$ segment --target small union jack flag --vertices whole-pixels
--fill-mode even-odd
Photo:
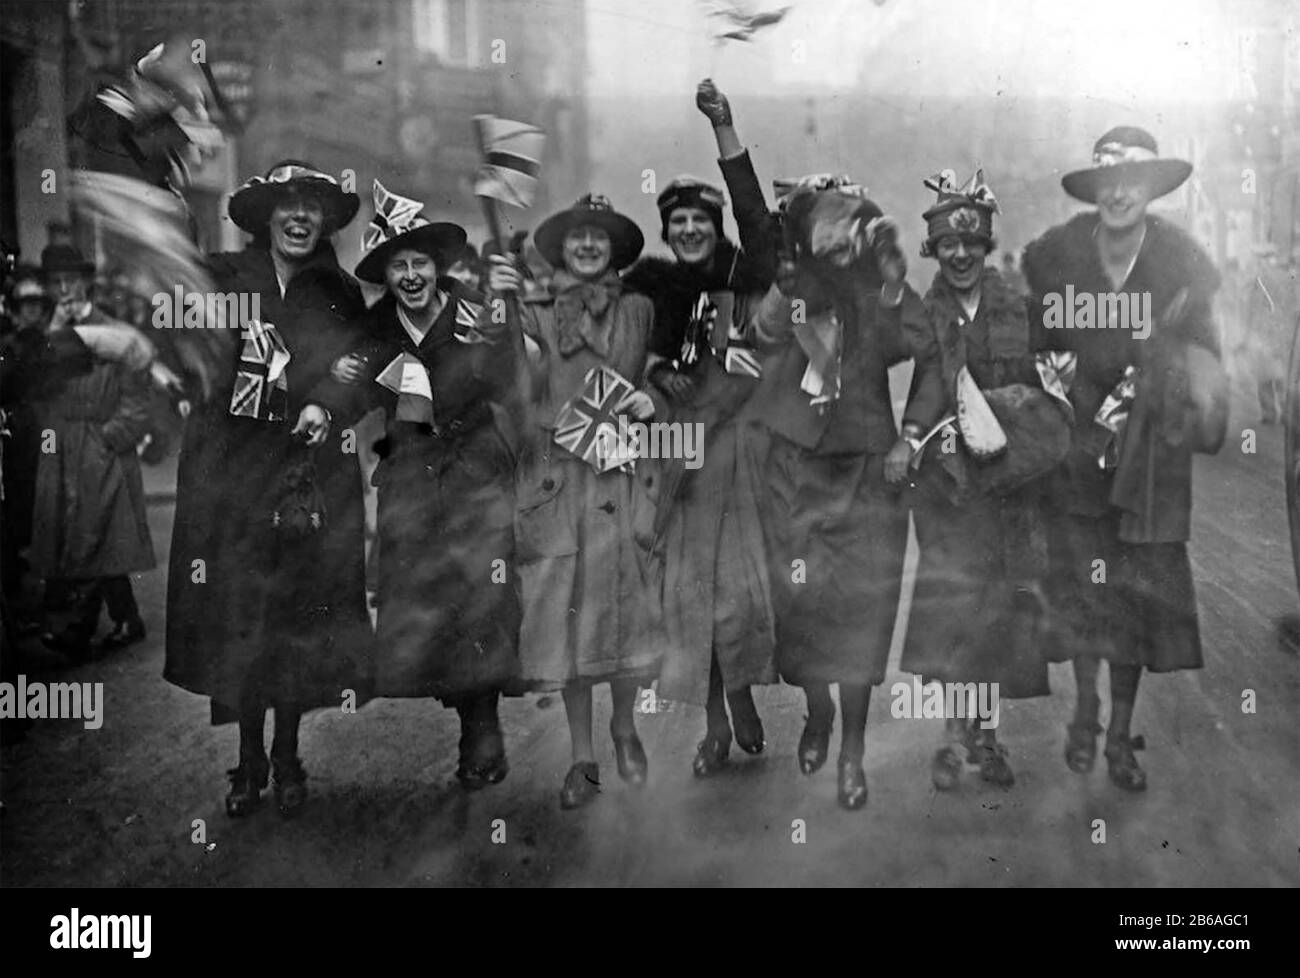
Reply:
[[[229,410],[232,415],[270,421],[284,420],[287,413],[288,388],[285,369],[292,357],[274,325],[251,319],[244,326],[241,337],[242,343],[241,353]]]
[[[378,245],[405,232],[427,224],[426,220],[418,216],[423,207],[422,202],[391,193],[376,179],[373,185],[373,193],[375,212],[363,236],[363,251],[368,252]]]
[[[615,409],[633,390],[631,383],[609,367],[598,366],[588,372],[581,392],[561,408],[557,415],[554,439],[557,444],[589,464],[599,473],[620,468],[632,469],[634,454],[629,446],[619,441],[619,415]]]
[[[460,342],[469,344],[487,342],[489,337],[484,336],[479,327],[479,318],[483,308],[482,304],[476,303],[462,297],[457,303],[455,314],[454,336]]]

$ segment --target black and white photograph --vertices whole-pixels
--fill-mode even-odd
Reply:
[[[0,887],[65,892],[34,946],[150,955],[148,917],[113,927],[111,890],[697,888],[1108,890],[1051,911],[1109,953],[1251,951],[1251,920],[1231,891],[1300,887],[1300,3],[1276,0],[0,0],[0,563]],[[993,903],[928,919],[954,936],[1003,911]],[[1220,889],[1191,900],[1139,891]]]

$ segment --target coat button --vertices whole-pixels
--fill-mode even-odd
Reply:
[[[612,514],[615,510],[615,505],[613,501],[607,500],[598,507],[602,511],[608,514]]]
[[[555,485],[554,479],[549,478],[545,478],[542,483],[542,489],[545,491],[549,491],[553,489]]]

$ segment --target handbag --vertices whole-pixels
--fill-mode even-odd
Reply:
[[[323,532],[327,524],[327,514],[324,496],[320,489],[313,451],[306,448],[298,457],[292,459],[282,476],[274,496],[269,518],[271,526],[278,537],[286,541],[304,540]]]

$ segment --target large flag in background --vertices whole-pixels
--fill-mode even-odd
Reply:
[[[484,161],[474,180],[474,192],[476,196],[494,199],[518,207],[530,207],[535,196],[545,135],[541,129],[531,125],[486,115],[475,116]]]
[[[615,371],[605,366],[597,366],[589,370],[580,394],[563,405],[557,415],[554,439],[556,443],[589,464],[599,473],[626,466],[630,470],[634,464],[631,446],[620,443],[617,407],[633,390],[632,384]]]
[[[701,0],[707,16],[713,21],[712,31],[715,42],[720,44],[727,40],[749,41],[755,32],[779,23],[791,8],[786,6],[767,11],[759,9],[758,4],[747,0]]]

